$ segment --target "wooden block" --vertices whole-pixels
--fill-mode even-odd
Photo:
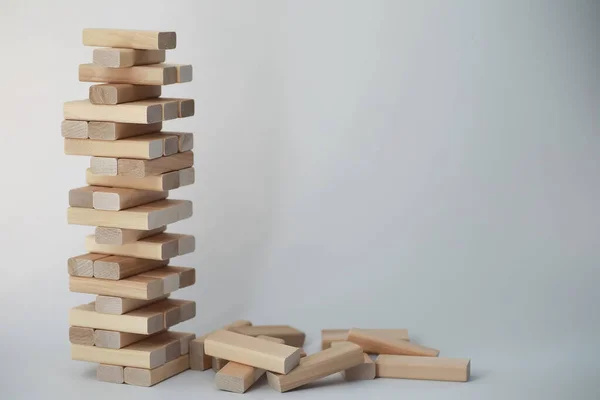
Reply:
[[[70,343],[74,344],[90,346],[94,346],[94,329],[85,327],[70,326],[69,329],[69,339]]]
[[[194,162],[194,156],[192,151],[187,151],[151,160],[125,159],[118,159],[117,164],[117,174],[121,176],[129,176],[141,178],[148,176],[159,175],[173,171],[192,167]],[[92,168],[93,173],[97,174],[99,173]]]
[[[196,337],[194,333],[178,332],[172,331],[168,331],[164,334],[169,335],[169,336],[178,340],[180,345],[179,355],[189,354],[190,342]]]
[[[193,184],[195,180],[194,175],[194,168],[188,168],[178,171],[174,171],[160,175],[141,178],[132,177],[114,176],[95,175],[88,169],[86,172],[86,180],[88,184],[92,185],[112,187],[119,187],[159,191],[176,189],[180,187]]]
[[[113,29],[85,28],[82,37],[84,46],[109,47],[154,50],[174,49],[176,46],[176,33],[174,32]]]
[[[283,339],[287,345],[295,347],[301,347],[304,345],[305,337],[305,333],[288,325],[254,325],[252,326],[247,326],[232,328],[231,331],[246,335],[255,337],[260,335]]]
[[[176,100],[160,98],[155,99],[149,99],[136,101],[136,104],[146,104],[150,106],[156,104],[160,104],[162,109],[162,121],[170,120],[178,118],[178,108],[179,106]]]
[[[153,159],[163,156],[165,139],[173,137],[156,133],[154,134],[148,134],[120,140],[116,141],[112,141],[85,139],[64,139],[64,146],[65,154],[70,155],[78,155],[102,157],[131,158]]]
[[[330,347],[332,342],[343,341],[348,341],[348,329],[325,329],[321,331],[322,341],[322,348],[323,350]],[[387,336],[396,339],[404,340],[409,341],[408,330],[406,329],[363,329],[370,333]]]
[[[99,364],[97,368],[96,374],[97,380],[105,382],[121,384],[124,383],[124,367],[120,366],[104,364]]]
[[[425,347],[410,342],[371,332],[366,330],[352,328],[348,334],[348,341],[355,343],[361,346],[365,352],[369,353],[382,354],[411,355],[434,357],[438,357],[439,350]]]
[[[165,318],[166,318],[165,323],[167,327],[189,320],[195,317],[196,313],[196,304],[194,301],[177,299],[168,299],[167,301],[174,307],[171,311],[171,314],[166,313]]]
[[[470,359],[461,359],[430,357],[391,355],[382,355],[378,356],[375,362],[377,369],[377,377],[425,380],[448,381],[465,382],[469,380],[470,374]]]
[[[95,278],[77,277],[71,276],[69,280],[69,288],[71,292],[85,293],[109,296],[113,296],[147,300],[155,299],[164,295],[163,283],[161,279],[139,276],[133,276],[119,280],[108,280]]]
[[[150,124],[162,121],[162,106],[158,103],[151,103],[153,104],[135,102],[113,105],[103,105],[93,104],[87,99],[82,100],[77,100],[64,103],[63,112],[65,119],[90,121],[107,121],[127,123],[131,123]],[[78,139],[69,139],[73,141]]]
[[[165,67],[172,67],[176,68],[176,83],[183,83],[192,81],[193,77],[193,69],[192,65],[186,64],[161,64]]]
[[[95,302],[95,311],[99,313],[118,315],[125,314],[129,312],[149,305],[164,299],[168,297],[168,294],[152,300],[133,299],[118,297],[98,295]]]
[[[170,260],[154,260],[130,257],[118,256],[105,256],[106,257],[100,259],[94,263],[93,276],[97,278],[112,280],[118,280],[149,271],[157,268],[166,266]]]
[[[170,270],[167,268],[157,268],[159,269],[154,269],[141,273],[137,276],[141,276],[159,279],[163,282],[163,293],[170,293],[179,289],[180,285],[179,278],[180,276],[178,272]]]
[[[105,227],[96,227],[95,232],[95,237],[96,243],[101,244],[121,245],[134,242],[138,240],[164,232],[166,229],[166,225],[152,230],[139,230]]]
[[[76,207],[93,208],[93,193],[98,190],[103,188],[99,186],[86,186],[84,187],[77,188],[69,190],[69,206]]]
[[[194,99],[176,98],[166,98],[164,99],[174,100],[178,102],[178,118],[183,118],[193,116],[195,113],[195,103]]]
[[[147,369],[126,367],[124,373],[124,379],[127,384],[147,387],[152,386],[180,373],[190,368],[190,364],[189,355],[183,355],[176,359],[154,369]]]
[[[299,364],[296,368],[286,375],[281,375],[270,372],[266,372],[269,385],[276,390],[280,392],[285,392],[304,385],[337,372],[346,370],[360,364],[364,361],[363,351],[358,345],[351,343],[343,343],[345,344],[329,348],[308,356],[301,359]]]
[[[374,362],[370,357],[370,356],[364,353],[364,359],[363,363],[357,365],[351,368],[342,371],[342,375],[346,381],[366,380],[370,380],[375,379],[376,375],[376,366]],[[341,343],[345,342],[334,342],[334,345]]]
[[[88,137],[88,121],[63,120],[61,126],[61,132],[62,136],[66,138],[70,138],[87,139]]]
[[[179,288],[184,288],[195,284],[196,276],[195,269],[189,267],[167,266],[165,270],[176,272],[179,274],[179,281],[180,283]]]
[[[161,86],[145,85],[119,84],[99,84],[90,86],[89,91],[89,99],[92,104],[101,105],[112,105],[159,97],[161,94]]]
[[[178,137],[178,151],[181,152],[185,152],[189,151],[193,149],[193,134],[191,133],[179,132],[174,132],[168,131],[170,132],[163,132],[163,134],[170,135],[174,135]]]
[[[87,236],[85,245],[89,252],[105,254],[111,254],[129,257],[142,258],[154,260],[164,260],[189,253],[194,250],[195,240],[193,236],[168,233],[162,233],[157,235],[141,239],[135,242],[121,245],[110,245],[98,244],[95,239],[94,235]]]
[[[213,371],[217,372],[221,370],[229,361],[227,360],[215,357],[213,357],[212,360],[212,367]]]
[[[90,157],[90,169],[93,174],[114,176],[118,175],[118,167],[117,163],[118,159],[111,157]]]
[[[109,68],[93,64],[81,64],[79,67],[79,81],[84,82],[94,82],[121,83],[141,85],[166,85],[173,84],[178,82],[178,72],[177,67],[165,64],[155,64],[151,65],[135,66],[127,68]]]
[[[108,257],[104,254],[99,254],[89,253],[87,254],[79,255],[68,259],[68,271],[69,275],[73,276],[84,277],[93,277],[93,265],[94,261],[102,259]]]
[[[90,139],[103,140],[115,140],[138,136],[150,133],[155,133],[161,131],[162,127],[162,122],[158,122],[151,124],[137,124],[113,122],[95,121],[90,121],[88,124],[88,135]]]
[[[137,65],[143,65],[160,63],[164,62],[166,58],[166,54],[165,50],[143,50],[120,48],[98,48],[93,50],[93,63],[101,66],[113,68],[122,68],[131,67]]]
[[[94,345],[99,347],[106,348],[119,349],[127,346],[131,344],[139,341],[148,338],[148,335],[132,333],[122,332],[103,330],[98,329],[94,331],[93,339]]]
[[[113,227],[129,229],[145,230],[149,230],[153,229],[188,218],[192,215],[192,205],[191,201],[185,200],[161,200],[120,211],[111,211],[91,209],[78,207],[69,207],[67,214],[69,224]],[[150,240],[150,238],[146,238],[143,240]]]
[[[205,353],[210,356],[217,357],[271,371],[282,373],[287,373],[293,369],[298,364],[300,357],[300,350],[294,347],[282,344],[274,343],[230,331],[220,330],[208,336],[205,340]]]
[[[210,333],[202,336],[195,339],[190,342],[190,366],[192,370],[199,370],[203,371],[211,368],[212,364],[212,357],[205,354],[204,347],[204,342],[206,338],[214,332]],[[239,320],[231,323],[221,329],[228,329],[242,326],[253,325],[250,321],[243,320]]]
[[[167,191],[153,191],[136,189],[122,188],[103,188],[100,190],[96,190],[93,194],[93,208],[99,210],[117,211],[127,209],[165,199],[169,196]]]

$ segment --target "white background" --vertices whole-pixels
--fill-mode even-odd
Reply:
[[[83,185],[88,158],[63,156],[60,128],[63,101],[86,98],[88,85],[77,81],[77,65],[91,60],[92,49],[81,45],[81,31],[85,26],[177,30],[178,48],[168,53],[168,61],[194,64],[194,82],[165,88],[165,95],[196,98],[196,117],[164,124],[168,130],[194,131],[197,184],[171,192],[171,197],[194,199],[194,218],[174,225],[171,231],[195,234],[198,251],[175,262],[197,268],[197,284],[176,295],[197,301],[197,318],[176,328],[201,334],[236,319],[250,319],[256,324],[290,324],[307,332],[309,353],[319,348],[320,328],[369,327],[407,327],[414,341],[441,349],[441,356],[471,357],[473,380],[467,384],[384,380],[343,384],[338,376],[284,395],[293,398],[408,398],[433,399],[598,398],[598,319],[600,160],[599,2],[595,1],[158,1],[34,1],[0,0],[0,74],[2,130],[0,134],[2,278],[0,282],[0,399],[76,398],[181,399],[235,397],[214,390],[212,372],[188,372],[150,389],[100,383],[94,380],[94,365],[69,360],[67,311],[92,297],[68,293],[66,258],[83,253],[83,237],[93,229],[66,225],[67,190]],[[264,383],[247,393],[248,398],[280,398]]]

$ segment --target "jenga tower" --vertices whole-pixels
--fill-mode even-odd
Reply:
[[[87,186],[71,190],[69,196],[68,224],[95,226],[95,234],[85,237],[85,254],[68,259],[70,291],[95,295],[94,301],[71,309],[69,318],[72,359],[98,363],[97,378],[103,381],[151,386],[189,368],[189,342],[195,334],[167,330],[173,326],[195,316],[195,302],[173,299],[173,291],[195,284],[195,268],[171,266],[170,259],[194,251],[195,241],[192,235],[166,232],[167,225],[192,216],[192,201],[170,199],[168,191],[194,183],[193,154],[193,134],[162,131],[164,121],[194,115],[194,99],[161,98],[162,86],[192,81],[192,65],[164,64],[166,50],[176,48],[175,32],[161,32],[103,29],[84,29],[83,45],[97,46],[93,53],[93,63],[79,65],[79,81],[100,83],[90,86],[89,99],[65,102],[62,129],[65,154],[91,157],[90,167],[86,172]]]

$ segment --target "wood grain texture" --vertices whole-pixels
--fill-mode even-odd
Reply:
[[[102,254],[88,253],[85,254],[69,258],[67,263],[68,265],[68,271],[69,275],[73,276],[82,277],[93,277],[93,265],[94,261],[102,259],[107,257],[107,254]]]
[[[128,138],[147,134],[160,132],[162,128],[162,122],[158,122],[150,124],[137,124],[113,122],[101,121],[90,121],[88,124],[88,136],[90,139],[101,140],[115,140]]]
[[[204,342],[207,337],[217,331],[214,331],[209,333],[202,336],[196,338],[190,342],[190,368],[193,370],[199,370],[203,371],[211,368],[212,364],[212,357],[205,354],[204,347]],[[251,321],[243,320],[239,320],[231,323],[220,329],[229,329],[241,326],[245,326],[252,325]]]
[[[161,94],[161,86],[145,85],[119,84],[101,84],[89,86],[89,99],[92,104],[101,105],[113,105],[130,102],[159,97]]]
[[[93,346],[95,342],[94,339],[94,329],[85,327],[70,326],[69,329],[69,340],[71,344],[76,344],[80,345]]]
[[[274,343],[233,332],[225,330],[220,330],[210,335],[205,339],[204,346],[205,353],[211,356],[225,359],[267,370],[285,374],[292,370],[298,363],[300,359],[300,351],[298,348],[282,344]]]
[[[77,225],[100,226],[123,228],[127,229],[150,230],[191,217],[193,211],[191,201],[185,200],[176,200],[169,199],[157,201],[120,211],[110,211],[76,207],[70,207],[67,212],[67,217],[68,223]]]
[[[470,359],[461,359],[434,357],[404,356],[398,355],[382,355],[378,356],[375,362],[377,369],[377,376],[384,378],[394,378],[424,380],[467,382],[470,377]]]
[[[95,239],[96,243],[101,244],[120,245],[134,242],[138,240],[164,232],[166,229],[166,225],[152,230],[139,230],[105,227],[96,227],[95,232]]]
[[[153,159],[163,156],[164,151],[165,139],[173,136],[166,136],[162,134],[156,133],[138,136],[115,141],[111,141],[87,139],[64,139],[64,150],[66,155],[76,155],[102,157],[127,158]]]
[[[87,139],[89,134],[88,129],[88,122],[86,121],[67,120],[63,120],[61,124],[61,135],[66,138]]]
[[[167,31],[150,31],[97,28],[87,28],[83,30],[82,41],[85,46],[108,47],[154,50],[174,49],[176,46],[176,33]]]
[[[63,108],[63,114],[65,119],[91,121],[108,121],[126,123],[149,124],[163,121],[161,103],[146,103],[134,102],[115,105],[106,105],[92,104],[89,99],[65,102]]]
[[[113,187],[118,187],[160,191],[177,189],[177,188],[193,184],[195,180],[194,167],[171,172],[155,176],[150,176],[142,178],[118,176],[94,175],[88,168],[86,172],[86,182],[90,185]]]
[[[195,268],[189,267],[169,266],[164,268],[169,271],[179,273],[179,283],[180,281],[179,289],[184,288],[195,284],[196,280],[196,272]]]
[[[118,315],[125,314],[129,312],[149,305],[164,299],[169,296],[168,294],[155,299],[149,300],[124,298],[120,297],[100,295],[96,296],[95,307],[95,311],[99,313]]]
[[[118,159],[117,164],[117,175],[124,176],[129,176],[141,178],[148,176],[160,175],[169,172],[192,167],[194,162],[194,155],[192,151],[187,151],[151,160],[127,159]],[[92,169],[93,174],[97,172]]]
[[[305,337],[305,333],[288,325],[253,325],[251,326],[247,326],[232,328],[231,331],[245,335],[252,336],[265,336],[283,339],[286,345],[297,347],[301,347],[304,345]]]
[[[95,278],[77,277],[71,276],[69,280],[69,288],[71,292],[94,294],[100,295],[122,297],[137,299],[148,300],[159,298],[165,294],[162,280],[160,279],[142,276],[134,276],[119,280],[108,280]]]
[[[369,353],[382,354],[410,355],[434,357],[438,357],[439,350],[434,349],[412,343],[404,340],[392,338],[391,337],[375,333],[362,329],[358,329],[352,328],[348,334],[348,341],[355,343],[361,346],[365,352]]]
[[[166,54],[165,50],[144,50],[120,48],[98,48],[93,50],[93,63],[104,67],[117,68],[122,68],[131,67],[137,65],[143,65],[160,63],[164,62],[166,58]]]
[[[96,371],[96,377],[98,381],[120,384],[124,383],[124,367],[120,366],[104,364],[99,364]]]
[[[332,342],[343,341],[347,341],[349,329],[323,329],[321,332],[321,341],[323,350],[330,347]],[[391,338],[409,341],[408,330],[406,329],[364,329],[364,331],[375,334],[391,337]]]
[[[118,245],[112,245],[98,244],[95,239],[94,235],[87,236],[85,245],[89,252],[104,254],[111,254],[129,257],[142,258],[154,260],[164,260],[193,252],[195,248],[195,240],[193,236],[180,234],[166,233],[162,233],[157,235],[141,239],[135,242]]]
[[[113,255],[109,256],[106,256],[94,262],[93,275],[96,278],[112,280],[120,280],[134,275],[143,273],[157,268],[166,266],[170,260],[154,260]]]
[[[154,191],[126,188],[103,188],[93,192],[93,208],[99,210],[118,211],[154,202],[160,200],[166,199],[168,195],[168,191]]]
[[[149,335],[137,334],[135,333],[121,332],[104,330],[96,329],[93,334],[94,340],[94,345],[98,347],[106,348],[119,349],[127,346],[138,341],[146,339]]]
[[[126,367],[124,371],[124,381],[128,384],[138,386],[149,387],[161,382],[182,372],[190,368],[189,355],[183,355],[159,367],[153,369],[149,369]]]
[[[148,85],[168,85],[178,83],[178,67],[165,64],[155,64],[151,65],[135,66],[127,68],[109,68],[93,64],[81,64],[79,67],[79,81],[84,82],[127,83],[125,84]]]
[[[84,187],[77,188],[69,190],[69,206],[76,207],[93,208],[93,193],[98,190],[103,188],[99,186],[86,186]]]

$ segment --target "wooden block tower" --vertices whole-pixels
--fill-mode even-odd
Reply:
[[[65,154],[91,156],[90,168],[86,172],[87,186],[70,190],[67,216],[69,224],[95,226],[95,233],[85,238],[85,253],[68,259],[69,285],[71,291],[96,295],[94,301],[71,309],[69,317],[72,359],[98,363],[97,379],[109,382],[151,386],[189,368],[189,343],[196,335],[189,333],[169,331],[172,326],[195,317],[195,301],[174,299],[173,291],[195,284],[195,268],[171,266],[169,259],[195,251],[195,239],[191,235],[167,232],[167,225],[192,216],[192,201],[171,199],[168,191],[194,183],[193,152],[193,137],[191,133],[162,131],[164,121],[194,116],[194,99],[162,97],[162,86],[192,81],[192,65],[165,64],[165,52],[176,47],[176,32],[141,31],[106,29],[84,29],[83,45],[99,47],[93,50],[93,62],[79,66],[79,81],[98,82],[90,87],[89,98],[65,103],[62,127]]]

